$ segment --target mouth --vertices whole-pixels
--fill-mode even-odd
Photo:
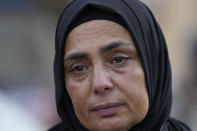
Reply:
[[[91,110],[91,111],[96,112],[97,115],[104,117],[111,116],[115,114],[123,105],[124,104],[118,103],[107,103],[105,104],[101,104],[94,106]]]

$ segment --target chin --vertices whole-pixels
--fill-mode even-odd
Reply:
[[[126,131],[129,129],[127,128],[119,127],[115,126],[111,127],[112,126],[104,126],[106,127],[103,126],[101,127],[96,127],[92,129],[89,130],[92,131]]]
[[[131,128],[131,126],[124,123],[118,122],[120,123],[109,121],[111,122],[107,122],[103,123],[104,122],[100,123],[96,124],[98,125],[93,125],[95,126],[91,128],[90,131],[126,131]]]

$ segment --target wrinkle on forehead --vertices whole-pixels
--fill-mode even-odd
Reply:
[[[128,31],[123,27],[117,23],[113,22],[114,21],[104,20],[91,20],[93,21],[89,21],[82,24],[73,29],[69,34],[67,38],[67,43],[69,40],[69,43],[71,39],[77,42],[78,41],[85,40],[89,40],[90,37],[100,37],[101,35],[104,36],[118,37],[123,32],[128,34],[129,35],[130,35]]]

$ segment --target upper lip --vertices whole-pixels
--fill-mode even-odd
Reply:
[[[118,107],[124,104],[118,103],[103,103],[105,104],[100,104],[92,107],[91,110],[92,111],[94,111],[106,109],[114,107]]]

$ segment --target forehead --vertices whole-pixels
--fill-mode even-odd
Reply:
[[[128,31],[121,25],[117,23],[107,20],[92,20],[79,25],[79,26],[76,27],[69,33],[67,38],[66,39],[66,45],[65,52],[72,50],[88,48],[90,49],[91,47],[96,48],[107,44],[114,41],[122,41],[128,43],[133,43],[132,37]]]

